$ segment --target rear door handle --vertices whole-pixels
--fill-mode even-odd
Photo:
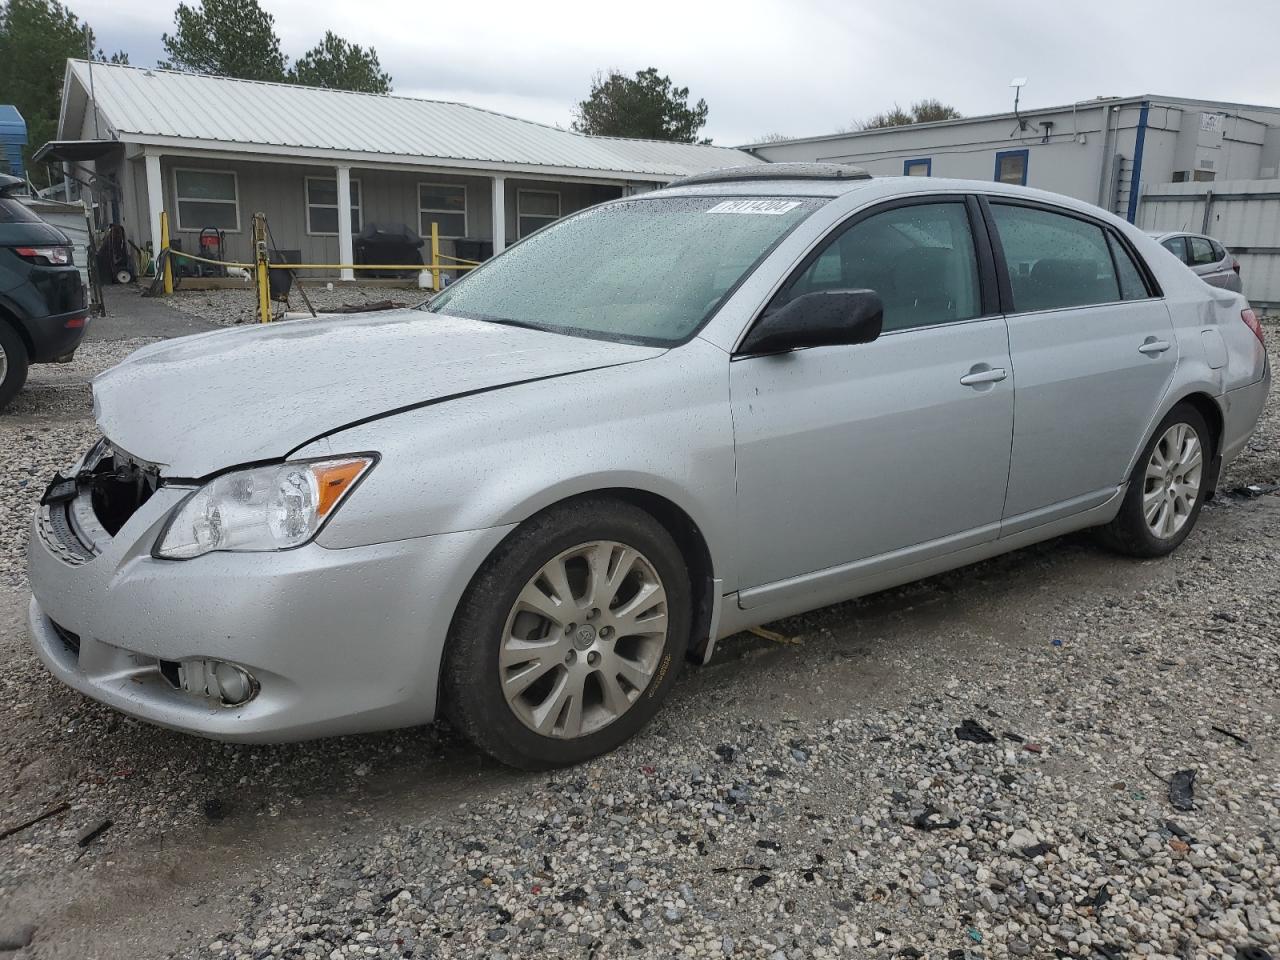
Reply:
[[[974,370],[960,378],[960,384],[970,386],[999,382],[1005,380],[1008,374],[1005,368],[988,368],[980,370]]]
[[[1169,349],[1172,345],[1169,341],[1152,338],[1148,338],[1138,349],[1141,353],[1151,356],[1157,355]]]

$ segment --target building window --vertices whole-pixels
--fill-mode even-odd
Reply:
[[[214,228],[228,232],[240,232],[237,175],[231,171],[184,169],[174,169],[175,198],[177,213],[177,230],[196,232],[206,228]]]
[[[1027,178],[1029,150],[1019,150],[1000,152],[996,153],[994,178],[996,182],[1017,185],[1026,185]]]
[[[545,191],[519,190],[517,194],[518,237],[522,238],[560,218],[561,214],[561,195],[557,192]]]
[[[455,184],[423,183],[418,185],[419,209],[419,233],[424,237],[430,237],[432,223],[437,223],[440,238],[458,239],[467,236],[466,201],[466,186]]]
[[[324,236],[336,236],[338,232],[337,178],[324,178],[306,177],[307,232],[311,235]],[[359,179],[350,179],[350,188],[352,234],[358,234],[362,228],[361,188]]]
[[[908,176],[928,177],[931,176],[931,158],[918,158],[904,161],[903,175]]]

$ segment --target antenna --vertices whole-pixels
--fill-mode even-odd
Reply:
[[[1019,111],[1021,88],[1027,84],[1027,77],[1017,77],[1010,81],[1010,87],[1015,89],[1014,111],[1018,125],[1017,130],[1024,133],[1028,128],[1027,121],[1021,118]]]

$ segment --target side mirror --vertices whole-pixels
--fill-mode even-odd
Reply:
[[[739,354],[764,354],[782,352],[804,347],[859,344],[874,341],[881,333],[883,317],[883,304],[878,294],[871,290],[861,289],[809,293],[793,299],[775,311],[762,316],[748,334],[739,349]]]

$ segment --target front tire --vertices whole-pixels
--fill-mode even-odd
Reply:
[[[477,746],[505,764],[530,771],[572,765],[614,749],[641,729],[660,708],[680,672],[688,645],[692,611],[688,570],[679,549],[669,533],[645,511],[622,501],[592,497],[551,508],[520,525],[482,566],[465,594],[452,625],[445,654],[443,693],[445,715]]]
[[[1183,403],[1175,406],[1156,429],[1134,467],[1120,511],[1116,518],[1099,532],[1103,542],[1119,552],[1135,557],[1152,558],[1169,554],[1183,542],[1195,526],[1209,486],[1209,468],[1212,457],[1212,435],[1204,418],[1192,405]]]
[[[25,383],[28,371],[28,358],[25,345],[15,329],[0,317],[0,410],[4,409],[17,394]]]

